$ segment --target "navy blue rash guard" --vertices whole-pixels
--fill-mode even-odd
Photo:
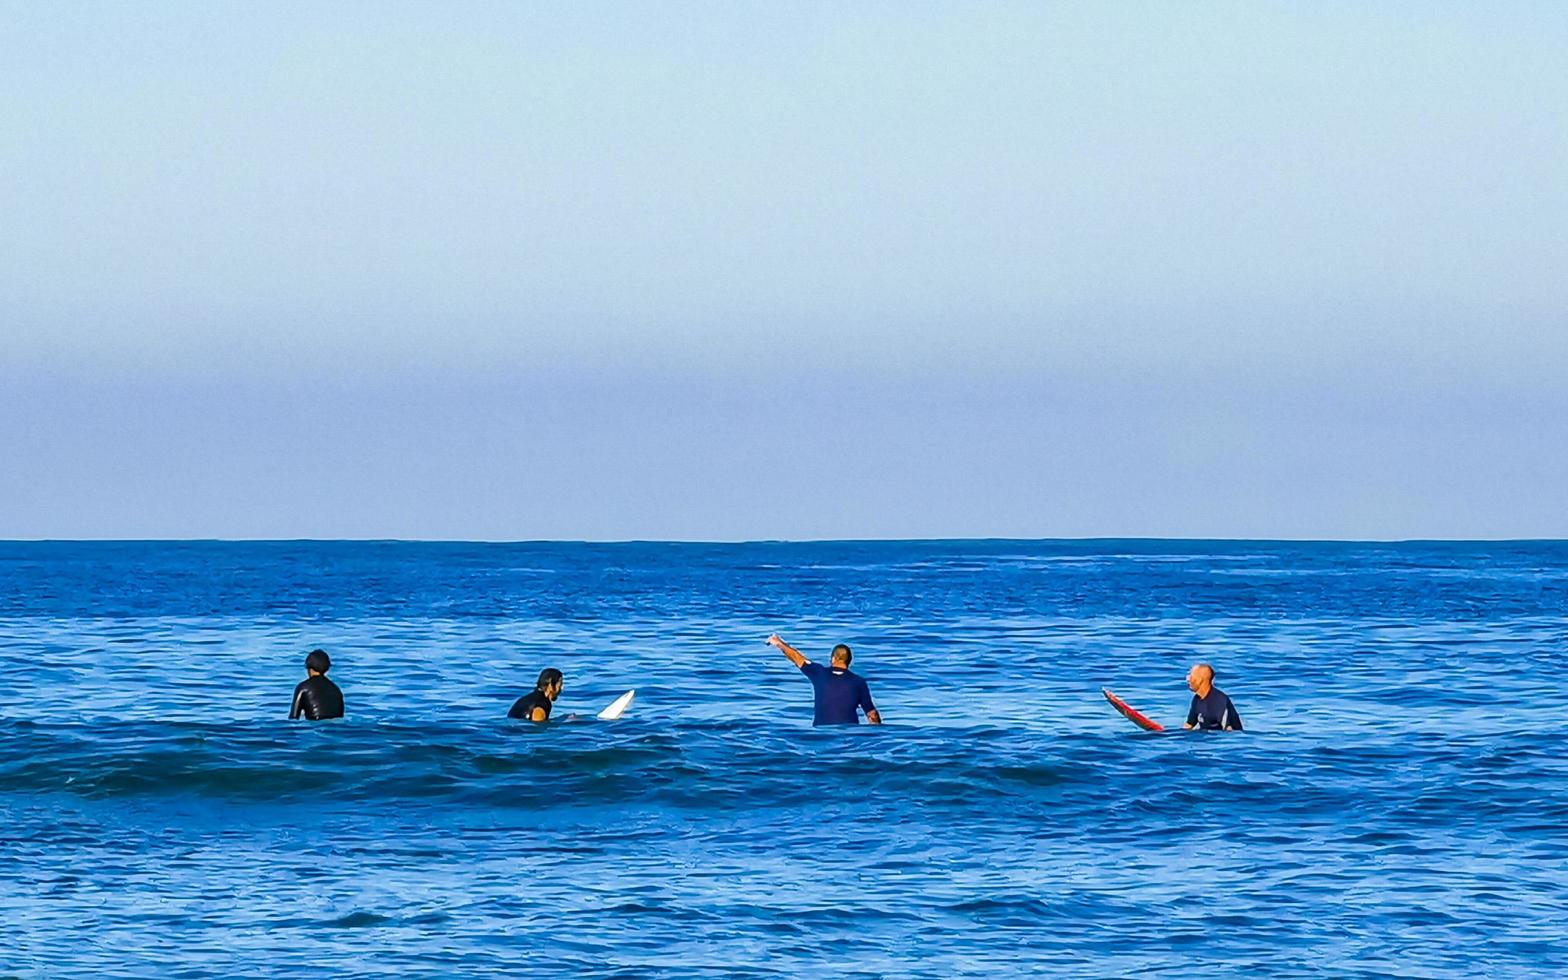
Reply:
[[[866,680],[845,668],[832,668],[807,661],[799,667],[814,687],[814,725],[859,724],[858,708],[868,713],[875,710]]]
[[[1201,698],[1194,694],[1188,715],[1187,724],[1199,730],[1243,730],[1242,722],[1228,696],[1217,688],[1211,688],[1209,695],[1205,698]]]

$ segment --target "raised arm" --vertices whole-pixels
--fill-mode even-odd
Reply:
[[[784,653],[794,666],[798,668],[808,662],[807,658],[797,650],[785,642],[776,632],[767,639],[767,643]]]

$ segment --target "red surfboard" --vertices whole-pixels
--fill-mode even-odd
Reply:
[[[1134,708],[1108,689],[1102,688],[1102,692],[1107,700],[1118,712],[1143,729],[1154,732],[1161,732],[1165,730],[1163,726],[1149,718]]]

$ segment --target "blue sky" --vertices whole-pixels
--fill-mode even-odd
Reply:
[[[60,4],[0,5],[0,513],[0,537],[188,537],[740,538],[1129,535],[1355,537],[1568,536],[1568,76],[1560,68],[1568,10],[1553,4]]]

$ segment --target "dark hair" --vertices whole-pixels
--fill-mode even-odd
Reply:
[[[843,661],[847,667],[852,661],[852,653],[851,649],[848,645],[840,643],[833,648],[831,654],[831,658],[836,661],[839,657],[841,652]]]
[[[305,664],[307,670],[325,674],[330,669],[331,663],[330,658],[324,650],[317,649],[310,652],[306,657]]]
[[[545,668],[540,674],[536,686],[538,690],[543,691],[550,687],[563,681],[563,674],[559,669],[553,668]]]

